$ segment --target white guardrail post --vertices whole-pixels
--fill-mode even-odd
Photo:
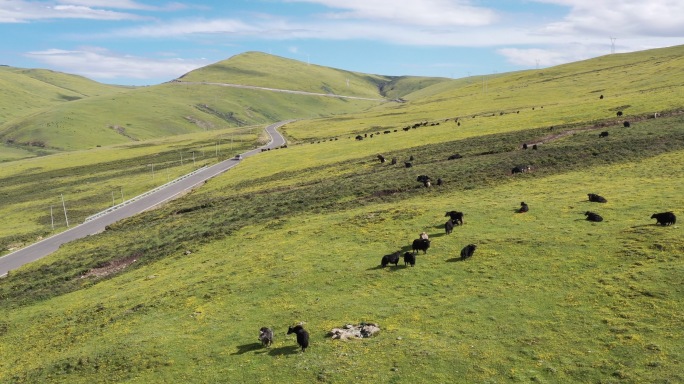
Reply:
[[[124,202],[108,208],[102,211],[92,215],[88,217],[84,220],[84,223],[105,215],[122,207],[132,203],[145,197],[153,193],[170,185],[174,184],[191,176],[206,169],[208,166],[205,165],[200,168],[196,170],[164,184],[151,190],[147,191],[142,194],[125,201]]]

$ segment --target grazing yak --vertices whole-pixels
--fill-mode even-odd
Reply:
[[[623,123],[623,127],[627,128],[630,127],[630,122],[628,121],[624,121]]]
[[[615,114],[619,117],[623,115],[623,112],[621,111],[619,111]]]
[[[455,211],[450,211],[446,212],[445,217],[450,217],[454,224],[457,225],[463,225],[463,216],[464,216],[463,212]]]
[[[528,146],[525,142],[522,146],[523,151],[524,150],[527,150],[528,148]]]
[[[443,185],[443,180],[440,178],[438,178],[436,184],[439,186]]]
[[[416,180],[418,182],[425,183],[431,180],[431,178],[429,176],[425,175],[419,175]]]
[[[259,339],[263,346],[268,347],[272,346],[273,340],[273,332],[270,328],[266,327],[261,327],[260,330],[259,335]]]
[[[294,326],[296,327],[289,326],[287,334],[295,333],[297,338],[297,343],[301,348],[304,353],[309,344],[309,333],[300,325]]]
[[[520,208],[518,209],[518,213],[524,213],[529,211],[529,207],[528,206],[525,202],[521,202],[520,204]]]
[[[417,253],[421,249],[425,255],[430,246],[430,240],[428,239],[415,239],[412,244],[412,249],[413,253]]]
[[[400,251],[395,252],[395,253],[383,256],[381,260],[381,265],[384,269],[388,264],[393,264],[396,266],[398,265],[400,256],[401,255]]]
[[[538,148],[537,144],[533,144],[532,148],[533,150],[537,150]]]
[[[598,214],[590,211],[586,211],[588,212],[585,212],[586,220],[594,222],[599,222],[603,221],[603,218]]]
[[[599,136],[601,138],[603,138],[609,136],[609,132],[605,131],[604,131],[600,133]]]
[[[596,194],[591,193],[587,195],[590,202],[606,203],[607,201],[608,200],[601,196]]]
[[[475,251],[477,246],[474,244],[469,244],[461,250],[460,256],[461,260],[465,260],[473,256],[474,252]]]
[[[410,252],[405,252],[403,257],[405,266],[409,265],[410,263],[411,267],[414,267],[416,260],[415,254],[414,254]]]
[[[385,161],[385,159],[383,155],[379,154],[378,153],[377,157],[380,162],[380,163],[384,163]]]
[[[518,165],[520,166],[516,166],[511,170],[511,174],[522,173],[523,173],[527,172],[531,170],[531,167],[528,165]]]
[[[397,164],[397,160],[396,158],[392,158],[391,163],[391,165],[395,165]]]
[[[404,162],[405,168],[409,168],[412,167],[412,163],[410,162]]]
[[[656,213],[651,216],[651,219],[655,219],[657,220],[656,225],[660,224],[661,225],[665,226],[670,225],[674,225],[676,222],[676,217],[674,213],[670,211],[671,212]]]
[[[445,223],[444,228],[445,226],[445,233],[448,235],[452,233],[454,226],[454,222],[450,219]]]
[[[448,160],[453,160],[462,158],[463,156],[457,153],[455,154],[454,154],[448,157]]]

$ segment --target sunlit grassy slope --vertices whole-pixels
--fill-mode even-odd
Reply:
[[[449,125],[453,130],[436,132],[425,139],[440,143],[450,135],[467,127],[482,133],[591,121],[597,119],[615,118],[618,111],[625,113],[623,119],[641,118],[649,114],[681,108],[684,97],[684,73],[680,69],[684,67],[684,46],[626,54],[617,54],[551,68],[441,82],[403,96],[407,103],[386,103],[360,115],[337,116],[327,119],[303,121],[287,128],[292,138],[305,141],[399,129],[424,121]],[[458,127],[455,118],[461,123]]]
[[[41,108],[100,95],[115,94],[126,90],[125,88],[105,85],[79,76],[39,69],[24,69],[6,66],[0,66],[0,125],[14,117],[35,111]]]
[[[372,98],[385,98],[395,99],[413,91],[437,83],[447,81],[447,79],[418,77],[395,77],[360,73],[315,65],[311,65],[258,52],[248,52],[186,74],[178,80],[185,82],[207,82],[226,83],[319,93]]]
[[[89,382],[401,383],[504,382],[671,383],[683,381],[684,243],[680,225],[655,226],[650,214],[669,210],[682,217],[684,177],[684,117],[680,98],[673,98],[681,79],[677,73],[623,94],[585,78],[594,68],[615,84],[645,83],[627,62],[644,70],[655,65],[673,66],[681,60],[682,47],[605,58],[544,70],[554,75],[532,85],[537,72],[502,74],[490,80],[486,93],[478,94],[473,78],[438,83],[402,96],[409,102],[379,106],[368,113],[290,123],[284,130],[295,137],[286,148],[257,155],[179,200],[114,225],[101,234],[65,245],[52,255],[10,273],[0,283],[0,382]],[[31,175],[44,177],[43,188],[89,189],[78,177],[66,177],[70,166],[105,177],[117,165],[146,162],[158,155],[171,165],[174,147],[186,153],[202,144],[189,136],[186,141],[149,142],[119,152],[104,148],[80,153],[87,162],[64,166],[15,161],[7,177],[30,185]],[[414,267],[378,267],[382,255],[408,249],[421,231],[429,232],[433,245]],[[377,322],[383,331],[372,339],[342,342],[325,338],[331,328],[359,322]],[[286,326],[302,321],[311,334],[311,348],[301,354]],[[465,212],[465,224],[446,236],[443,229],[447,209]],[[517,83],[510,76],[522,79],[517,88],[537,90],[505,93],[494,103],[489,93],[498,81],[512,89]],[[256,337],[261,326],[273,327],[277,339],[270,349],[261,348]],[[442,187],[425,188],[415,180],[419,174],[444,179]],[[459,250],[470,242],[479,245],[474,257],[459,262]],[[606,219],[599,224],[583,220],[586,210],[596,211]],[[533,172],[511,176],[512,166],[530,164]],[[587,192],[607,197],[607,204],[587,202]],[[398,165],[378,163],[377,154],[400,160]],[[531,206],[527,214],[514,213],[522,200]],[[207,132],[203,142],[207,151],[216,138]],[[538,150],[521,150],[522,143],[538,143]],[[420,121],[430,123],[404,132],[402,128]],[[18,199],[22,188],[0,192]],[[111,186],[93,186],[109,197]],[[657,118],[646,118],[655,111],[668,112]],[[358,142],[355,134],[375,134]],[[461,153],[462,159],[446,160],[453,153]],[[402,166],[413,155],[412,168]]]
[[[2,108],[8,111],[5,121],[0,121],[0,140],[16,151],[22,149],[29,155],[52,153],[56,151],[84,149],[182,134],[257,124],[264,124],[292,118],[307,118],[361,111],[383,102],[379,86],[391,80],[380,76],[359,74],[316,66],[268,55],[255,53],[237,56],[223,62],[191,72],[183,78],[184,82],[172,82],[148,87],[125,89],[101,86],[105,89],[114,89],[123,93],[95,92],[96,87],[85,88],[85,79],[75,81],[73,87],[79,86],[85,89],[80,93],[59,87],[66,80],[52,79],[56,91],[48,88],[43,80],[36,80],[37,74],[21,87],[9,88],[2,97]],[[377,100],[361,100],[287,94],[261,90],[232,88],[218,85],[195,84],[190,81],[196,78],[203,81],[240,84],[250,81],[252,85],[295,90],[308,90],[319,93],[337,93],[343,95],[364,97]],[[30,95],[41,94],[40,98],[18,97],[15,90],[36,88]],[[19,76],[15,70],[5,75],[9,83]],[[70,103],[49,103],[50,98],[70,99]],[[4,156],[0,153],[0,161],[16,159],[16,154]],[[251,73],[252,68],[260,68],[256,75],[245,78],[243,73]],[[332,83],[337,90],[328,89]],[[26,107],[15,108],[23,103]],[[82,93],[91,92],[85,97]]]

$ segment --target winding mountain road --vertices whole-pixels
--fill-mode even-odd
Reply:
[[[9,272],[23,265],[46,256],[58,249],[62,244],[104,231],[105,227],[122,219],[130,217],[159,205],[180,196],[186,191],[236,166],[240,161],[233,158],[200,170],[189,176],[177,182],[151,192],[143,197],[112,210],[58,234],[30,245],[7,255],[0,257],[0,277],[6,276]],[[243,159],[259,153],[261,149],[276,148],[285,144],[285,139],[276,129],[294,120],[289,120],[276,123],[266,127],[266,131],[272,140],[266,145],[241,154]]]

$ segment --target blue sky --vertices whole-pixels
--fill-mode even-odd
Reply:
[[[304,0],[152,1],[148,0],[0,0],[0,33],[4,36],[0,49],[0,64],[26,68],[45,68],[84,76],[103,83],[127,85],[150,85],[172,80],[190,71],[248,51],[259,51],[315,64],[361,72],[395,76],[406,75],[451,77],[456,78],[550,66],[604,55],[684,44],[684,1],[676,0]]]

